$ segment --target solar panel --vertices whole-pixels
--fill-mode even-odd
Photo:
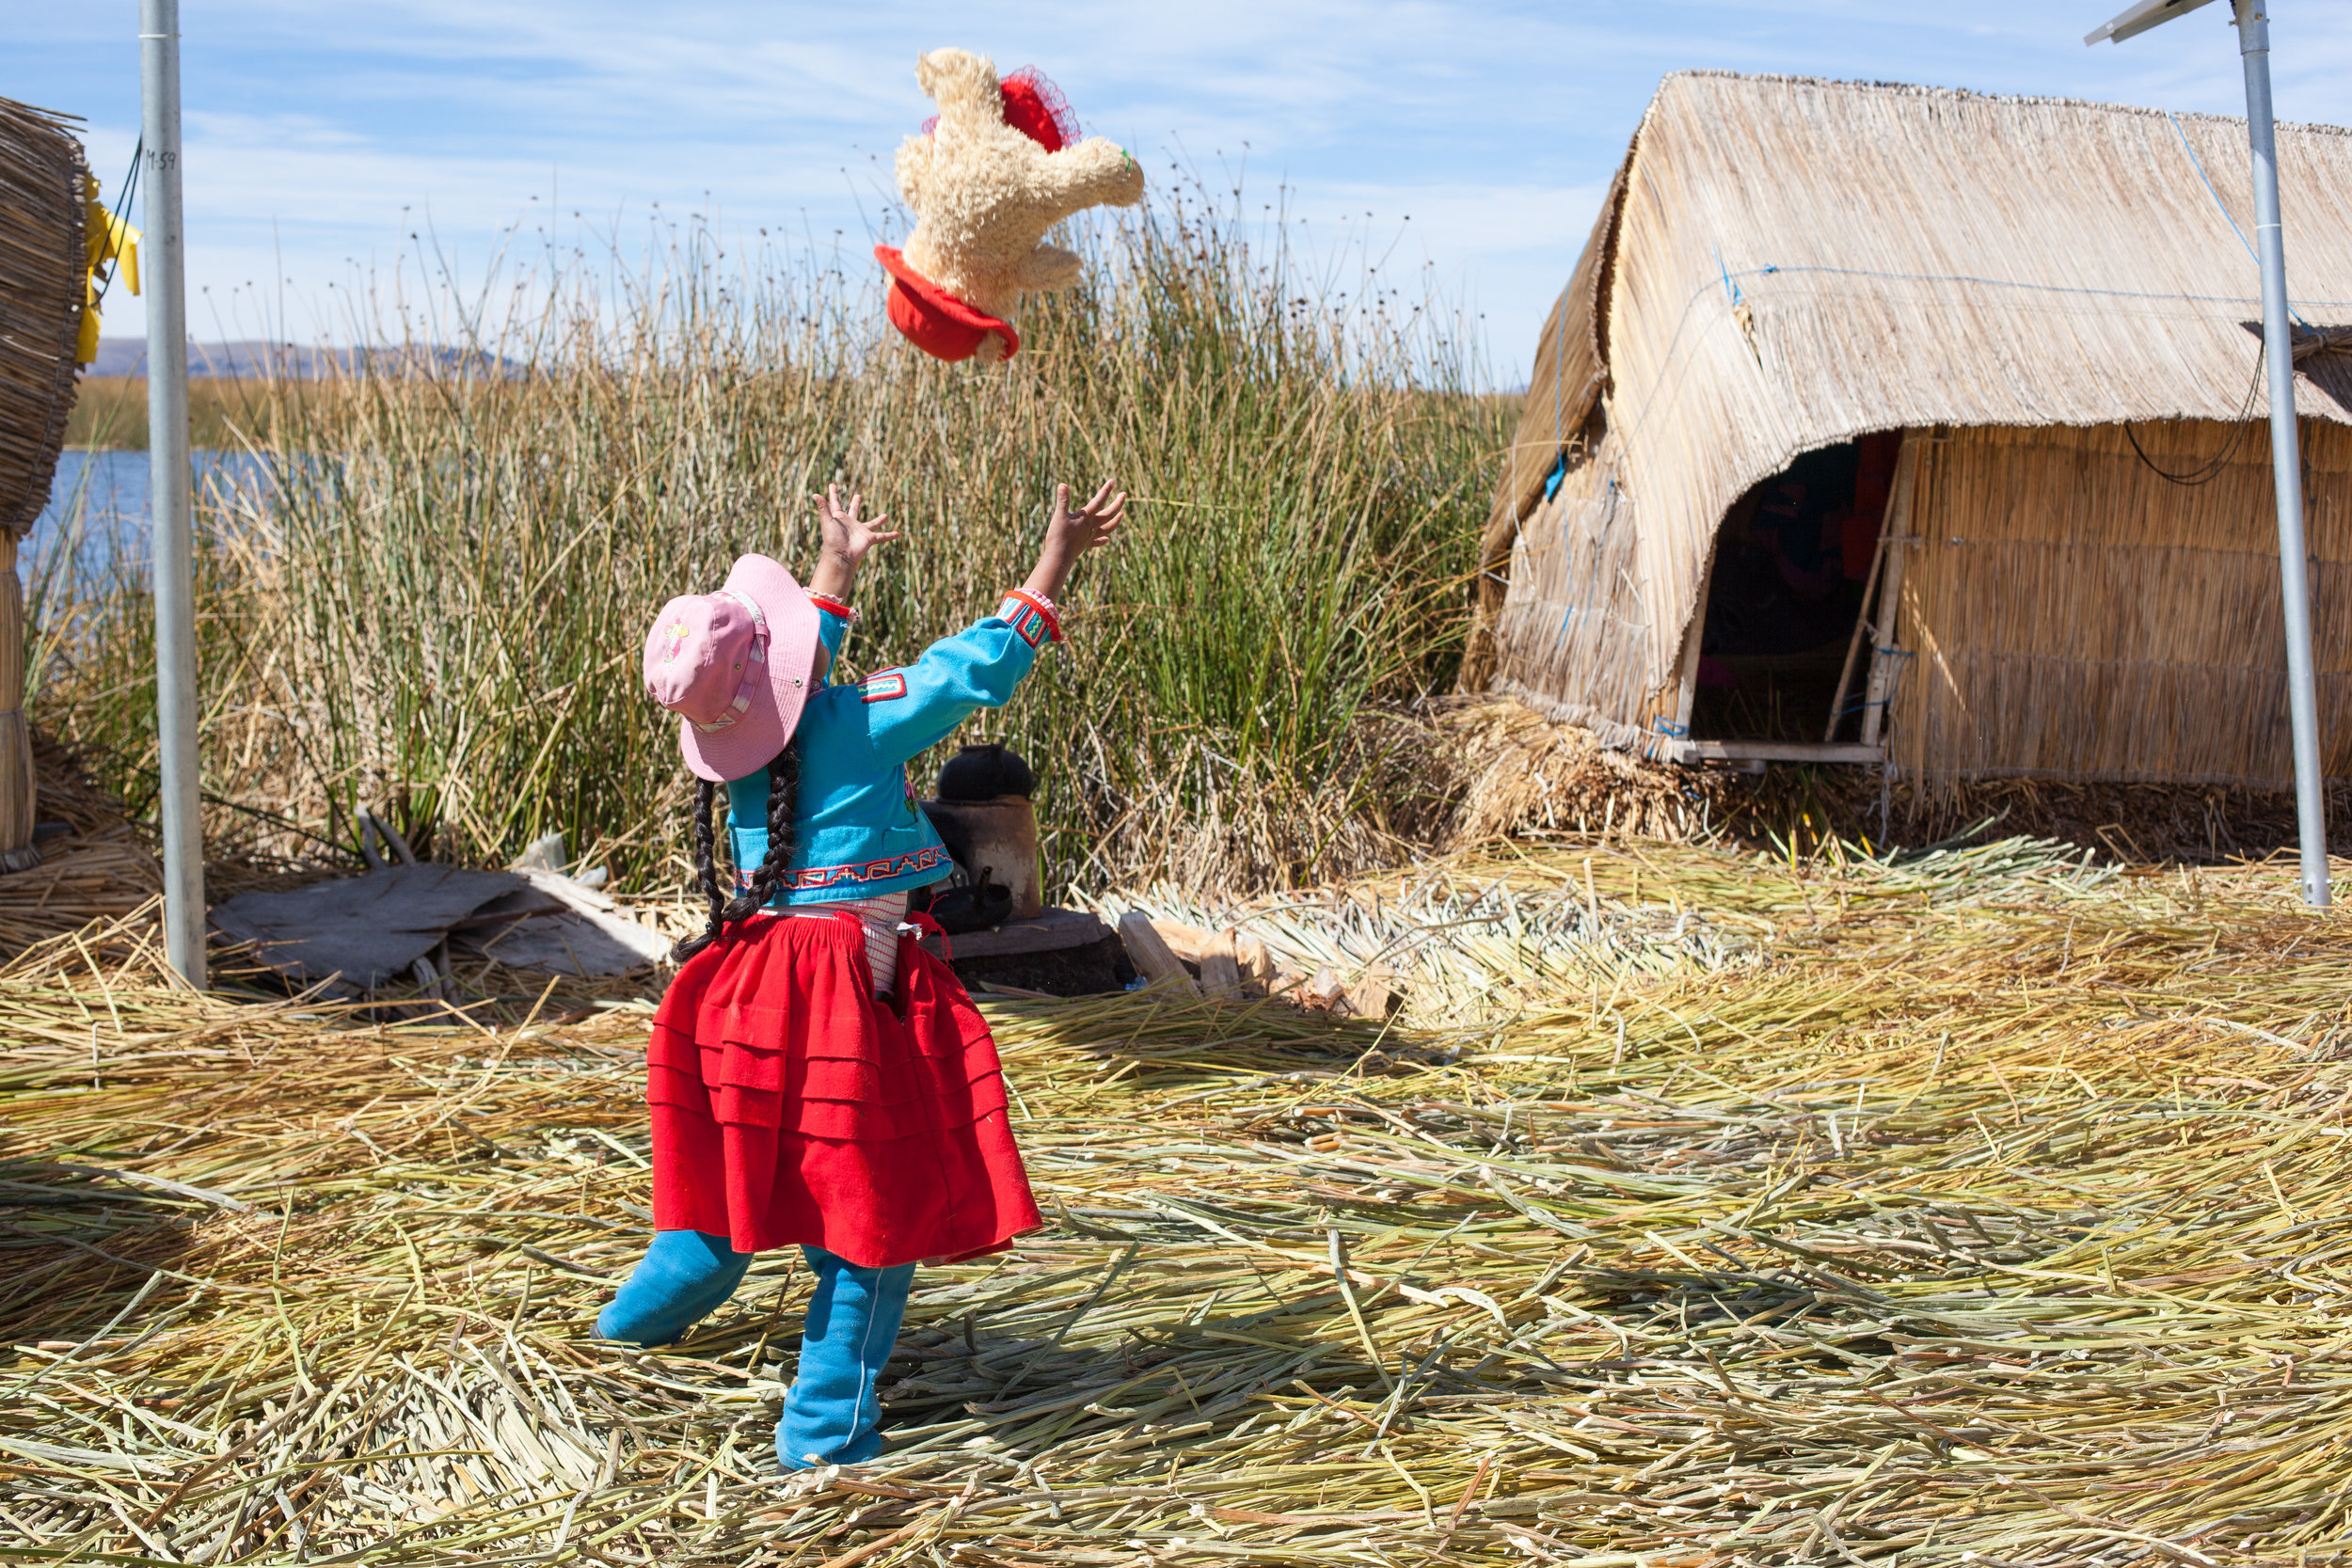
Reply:
[[[2122,41],[2199,8],[2211,0],[2142,0],[2086,36],[2086,45],[2107,40]]]

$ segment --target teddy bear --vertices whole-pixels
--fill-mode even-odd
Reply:
[[[917,84],[938,104],[939,116],[900,148],[895,165],[900,196],[918,219],[902,250],[878,245],[874,254],[893,277],[888,303],[889,320],[915,345],[941,359],[997,363],[1018,352],[1020,339],[1009,318],[1022,293],[1061,291],[1077,281],[1081,259],[1071,250],[1040,243],[1051,226],[1091,205],[1135,205],[1144,194],[1144,173],[1132,156],[1104,137],[1079,138],[1074,119],[1050,82],[1031,69],[1000,80],[989,58],[945,47],[917,60]]]

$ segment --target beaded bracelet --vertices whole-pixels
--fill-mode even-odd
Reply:
[[[1058,610],[1049,598],[1020,589],[1008,590],[998,610],[998,616],[1010,624],[1033,648],[1046,639],[1056,641],[1063,641]]]

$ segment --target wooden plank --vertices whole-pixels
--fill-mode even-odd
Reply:
[[[525,917],[486,937],[481,931],[461,929],[452,932],[452,944],[462,951],[476,952],[503,966],[519,970],[580,976],[617,975],[666,960],[671,947],[669,938],[625,916],[561,908],[557,912]]]
[[[995,928],[953,935],[946,939],[956,959],[1026,955],[1064,950],[1097,942],[1112,935],[1111,928],[1092,913],[1048,907],[1038,918],[1008,921]],[[940,938],[929,935],[922,940],[926,950],[937,956],[940,952]]]
[[[1898,462],[1887,516],[1881,534],[1887,551],[1879,592],[1879,611],[1860,739],[1867,745],[1876,746],[1882,736],[1885,707],[1899,660],[1896,638],[1901,587],[1911,533],[1917,465],[1924,441],[1921,432],[1906,430]]]
[[[1679,665],[1674,737],[1688,738],[1695,700],[1695,689],[1706,622],[1710,603],[1713,557],[1710,553],[1700,586],[1692,617],[1686,630],[1685,641]]]
[[[1883,763],[1883,747],[1852,743],[1817,743],[1734,740],[1693,740],[1686,743],[1687,750],[1677,761],[1776,761],[1838,763]]]
[[[1189,964],[1199,965],[1217,941],[1216,933],[1184,923],[1164,918],[1152,921],[1153,930],[1179,958]]]
[[[338,974],[349,985],[370,990],[406,976],[416,960],[436,949],[451,928],[487,903],[517,890],[522,880],[509,873],[465,870],[436,864],[401,865],[358,878],[332,879],[283,893],[245,893],[212,908],[211,924],[233,939],[256,942],[256,957],[272,967],[309,982]]]
[[[1841,723],[1846,697],[1851,687],[1860,650],[1870,624],[1872,602],[1882,579],[1883,565],[1887,554],[1888,518],[1883,515],[1870,565],[1864,579],[1866,586],[1864,600],[1859,607],[1823,736],[1824,744],[1834,742]],[[1889,512],[1893,510],[1890,494]]]
[[[1152,984],[1165,984],[1195,997],[1200,992],[1188,972],[1147,916],[1132,911],[1120,917],[1117,930],[1135,966]]]
[[[1209,997],[1235,998],[1240,994],[1242,978],[1236,952],[1234,933],[1230,929],[1215,936],[1200,958],[1201,990]]]

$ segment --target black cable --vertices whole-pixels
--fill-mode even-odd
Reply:
[[[131,166],[119,187],[117,200],[111,214],[115,227],[121,227],[139,182],[143,153],[143,131],[135,147]],[[122,268],[119,257],[95,286],[96,302],[102,304],[115,278]]]
[[[2175,474],[2158,467],[2141,447],[2128,421],[2121,423],[2126,438],[2143,466],[2169,483],[2185,487],[2197,487],[2210,483],[2224,471],[2246,438],[2256,394],[2261,383],[2266,349],[2266,344],[2258,346],[2256,364],[2233,435],[2218,453],[2202,465],[2183,474]]]

